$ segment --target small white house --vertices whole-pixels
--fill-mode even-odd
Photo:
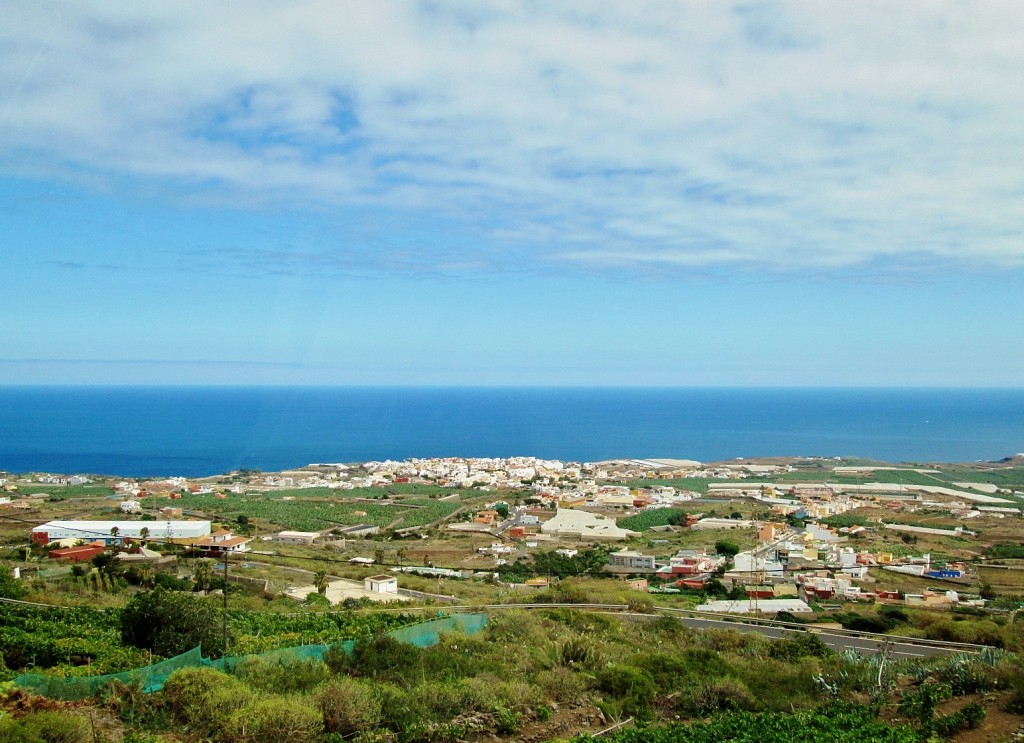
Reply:
[[[379,575],[364,578],[364,590],[377,593],[398,593],[397,578],[389,575]]]
[[[131,514],[137,514],[142,512],[141,502],[134,500],[127,500],[120,503],[120,509],[122,513]]]
[[[275,536],[276,541],[283,543],[312,545],[320,536],[319,532],[282,531]]]

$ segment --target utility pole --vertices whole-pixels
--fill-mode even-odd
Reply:
[[[224,656],[227,656],[228,644],[227,613],[228,609],[228,558],[229,550],[225,547],[223,551],[224,562],[223,569],[224,574],[222,591],[223,599],[222,633],[223,633],[223,648]]]

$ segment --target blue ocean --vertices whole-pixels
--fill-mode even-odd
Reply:
[[[0,469],[16,472],[36,471],[144,476],[205,476],[242,468],[272,471],[318,462],[345,462],[439,456],[533,456],[587,462],[612,458],[683,458],[707,461],[775,455],[860,457],[891,461],[969,461],[998,459],[1024,450],[1024,390],[882,389],[759,389],[695,388],[678,389],[488,388],[18,387],[0,388]]]

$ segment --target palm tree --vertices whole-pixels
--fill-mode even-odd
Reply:
[[[314,573],[314,586],[320,595],[325,595],[327,588],[327,579],[328,575],[326,570],[319,570]]]
[[[405,547],[400,547],[397,551],[397,556],[400,562],[400,566],[404,566],[404,559],[407,555],[407,551]]]
[[[212,567],[209,560],[201,559],[194,564],[193,573],[193,578],[199,588],[208,593],[212,575]]]
[[[148,527],[142,527],[140,531],[140,537],[142,541],[146,541],[148,539],[150,531]]]
[[[119,533],[119,527],[115,526],[113,526],[110,531],[110,533],[114,541],[117,541]]]

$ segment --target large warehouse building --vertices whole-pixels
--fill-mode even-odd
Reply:
[[[149,539],[182,543],[189,543],[211,534],[211,521],[75,521],[50,521],[32,529],[32,541],[41,544],[66,539],[80,539],[84,541],[102,541],[106,543],[118,542],[125,539],[143,539],[142,530],[145,529]]]

